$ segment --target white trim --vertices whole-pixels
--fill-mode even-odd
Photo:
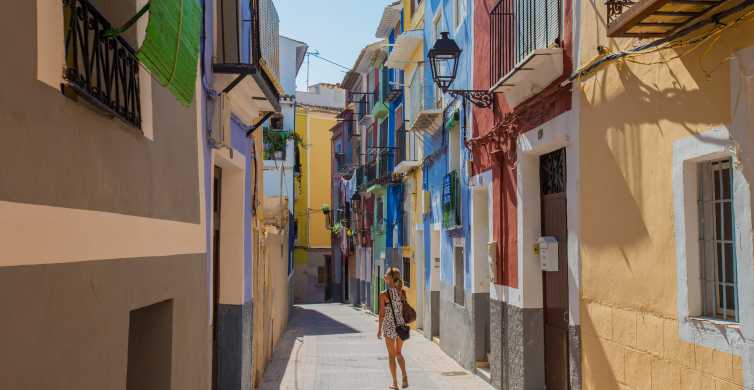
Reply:
[[[519,136],[517,143],[517,234],[518,282],[521,298],[521,308],[543,308],[542,272],[538,257],[533,252],[534,246],[541,233],[541,227],[539,177],[539,156],[565,146],[567,158],[567,218],[569,269],[569,316],[571,325],[579,325],[579,315],[578,308],[580,303],[579,290],[579,243],[580,227],[579,212],[580,182],[578,132],[576,117],[573,110],[564,113],[541,125]]]
[[[746,339],[752,339],[754,328],[754,313],[747,309],[754,306],[754,285],[749,281],[754,280],[754,271],[752,261],[752,235],[750,186],[737,159],[736,144],[731,138],[727,128],[721,127],[706,132],[700,135],[691,135],[673,142],[672,186],[675,215],[675,227],[677,274],[677,304],[679,331],[680,337],[685,341],[736,354],[741,356]],[[697,174],[697,163],[727,156],[734,157],[733,176],[733,210],[735,217],[734,235],[737,266],[740,327],[731,323],[721,324],[695,318],[702,315],[702,305],[701,288],[698,284],[700,255],[697,241],[698,233]]]
[[[492,187],[493,179],[491,169],[469,178],[469,182],[471,198],[471,209],[469,225],[471,229],[470,233],[471,241],[469,252],[470,263],[471,289],[471,293],[488,293],[490,290],[490,268],[487,247],[488,242],[493,241],[494,233],[492,229],[493,207]],[[487,222],[482,226],[477,220],[477,215]],[[476,237],[481,234],[485,237]]]

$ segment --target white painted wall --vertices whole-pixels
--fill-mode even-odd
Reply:
[[[345,107],[345,90],[333,85],[320,83],[310,86],[307,92],[297,91],[296,96],[297,103],[308,105],[328,107],[341,109]]]

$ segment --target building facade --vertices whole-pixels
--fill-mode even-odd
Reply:
[[[723,1],[715,4],[689,5],[673,19],[662,12],[678,10],[676,3],[660,8],[646,8],[646,14],[634,14],[639,8],[628,6],[616,7],[613,1],[597,8],[581,7],[579,51],[575,57],[579,78],[574,81],[574,107],[579,108],[579,133],[573,142],[579,146],[577,175],[581,205],[578,220],[581,270],[579,302],[581,320],[583,388],[615,389],[619,387],[685,389],[748,389],[754,387],[752,344],[752,282],[751,178],[754,47],[751,2]],[[656,45],[657,52],[636,54],[638,44]],[[623,62],[609,60],[608,54],[621,52],[630,53]],[[640,6],[658,7],[661,3],[649,1]],[[587,23],[593,17],[600,17],[605,23]],[[685,42],[695,39],[695,51]],[[599,67],[589,66],[595,57]],[[609,210],[611,218],[601,217]]]
[[[265,251],[264,159],[263,124],[270,116],[281,111],[280,98],[284,92],[280,83],[280,66],[278,25],[279,21],[274,5],[271,0],[257,0],[245,3],[212,0],[204,4],[205,33],[202,82],[203,116],[207,129],[204,143],[206,156],[204,181],[207,197],[207,239],[209,243],[208,258],[210,268],[212,320],[213,326],[212,387],[217,389],[253,387],[260,379],[269,355],[271,300],[269,294],[270,274]]]
[[[0,30],[6,35],[13,54],[2,61],[5,85],[1,93],[2,163],[8,168],[1,171],[0,204],[3,255],[0,264],[1,306],[6,313],[0,320],[3,345],[0,355],[3,367],[0,383],[1,388],[154,389],[207,389],[211,382],[211,307],[207,304],[211,286],[207,274],[207,252],[204,178],[206,157],[202,146],[204,134],[196,88],[196,56],[189,67],[176,66],[189,87],[180,93],[162,85],[159,74],[140,64],[135,52],[150,36],[145,27],[165,22],[156,14],[141,17],[134,28],[122,33],[97,52],[124,71],[117,77],[104,78],[104,68],[84,67],[97,43],[87,38],[130,19],[145,2],[64,1],[39,1],[20,2],[12,14],[3,14]],[[191,9],[186,29],[201,28],[201,9]],[[79,14],[90,23],[82,24],[70,16]],[[83,34],[78,41],[65,39],[75,32]],[[199,54],[195,47],[186,53]]]
[[[24,4],[2,26],[26,49],[2,66],[11,74],[28,74],[10,81],[0,98],[3,102],[3,128],[20,130],[4,133],[10,145],[36,145],[44,156],[22,164],[19,159],[33,147],[7,149],[2,162],[24,169],[3,172],[2,194],[5,262],[0,270],[5,309],[18,314],[0,320],[5,342],[1,358],[8,369],[0,379],[0,388],[240,389],[253,387],[254,378],[253,359],[255,279],[252,266],[264,256],[262,196],[262,132],[254,132],[269,113],[279,111],[277,16],[271,0],[261,0],[238,4],[219,0],[164,2],[146,12],[147,1],[110,2],[81,0],[58,2],[41,0]],[[238,31],[246,20],[255,20],[235,39],[224,42],[225,32]],[[125,26],[130,19],[136,22],[106,38],[111,26]],[[182,21],[178,30],[172,18],[180,8]],[[35,33],[17,34],[30,26]],[[44,245],[30,241],[34,234]]]
[[[474,158],[474,183],[490,195],[475,197],[473,207],[477,211],[492,204],[491,229],[474,238],[477,248],[483,248],[484,236],[490,236],[488,251],[480,250],[476,257],[481,264],[487,254],[492,283],[487,283],[490,295],[490,379],[498,388],[580,388],[580,338],[578,308],[578,240],[575,229],[578,219],[574,212],[578,206],[578,176],[571,174],[570,169],[578,164],[578,149],[559,135],[576,127],[575,116],[571,111],[571,88],[565,83],[573,69],[573,8],[570,1],[544,1],[530,8],[521,2],[476,0],[474,4],[474,89],[492,91],[494,100],[492,109],[475,108],[473,133],[468,142]],[[545,235],[558,243],[557,264],[543,273],[537,253],[532,250]],[[528,144],[532,133],[537,142]]]
[[[296,118],[295,131],[302,143],[298,150],[298,157],[301,166],[295,189],[296,200],[294,210],[297,231],[294,252],[294,301],[302,303],[312,303],[330,301],[340,301],[340,295],[342,282],[341,265],[334,263],[331,248],[331,178],[332,156],[330,130],[337,122],[336,117],[345,105],[345,96],[343,90],[332,84],[319,84],[309,87],[308,92],[296,92]]]

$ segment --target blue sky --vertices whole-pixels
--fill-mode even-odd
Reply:
[[[280,19],[280,34],[307,43],[311,50],[318,50],[321,56],[350,68],[363,47],[372,42],[376,41],[375,34],[379,20],[386,5],[392,2],[391,0],[274,0]],[[341,69],[312,56],[310,60],[309,83],[314,84],[320,82],[336,83],[341,82],[344,74]],[[305,60],[296,83],[299,90],[305,90],[306,85],[307,64]]]

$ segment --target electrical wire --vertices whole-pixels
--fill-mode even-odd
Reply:
[[[571,75],[567,81],[569,82],[586,77],[605,65],[618,60],[624,60],[628,62],[645,65],[661,64],[688,55],[708,42],[712,42],[700,58],[700,62],[719,39],[721,34],[733,27],[745,22],[751,21],[754,10],[750,10],[729,23],[722,23],[722,19],[744,10],[754,4],[754,0],[744,0],[738,5],[710,16],[676,32],[666,37],[629,49],[597,56]],[[684,47],[691,47],[684,52],[672,57],[650,62],[640,61],[636,57],[671,49],[681,48]],[[702,32],[697,36],[687,37],[696,32],[709,25],[715,25],[710,32]],[[702,66],[702,69],[709,77],[711,73]]]

